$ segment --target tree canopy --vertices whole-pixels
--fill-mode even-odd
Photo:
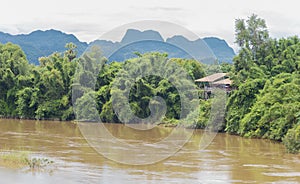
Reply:
[[[300,143],[299,130],[300,122],[299,113],[300,109],[299,96],[300,82],[299,84],[300,58],[300,41],[298,36],[279,39],[269,38],[265,21],[255,15],[251,15],[247,20],[241,19],[236,20],[236,42],[241,47],[239,53],[234,59],[234,68],[231,75],[237,88],[230,97],[227,104],[226,131],[248,137],[268,138],[273,140],[284,141],[284,143],[291,152],[299,152]]]

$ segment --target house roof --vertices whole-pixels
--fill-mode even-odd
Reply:
[[[212,83],[215,85],[231,85],[232,83],[232,81],[228,78],[226,79],[214,82]]]
[[[224,78],[224,77],[228,75],[228,73],[216,73],[211,75],[210,75],[203,78],[201,78],[194,81],[196,82],[214,82]]]

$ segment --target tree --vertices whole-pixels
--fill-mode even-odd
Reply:
[[[23,88],[31,84],[30,68],[33,67],[28,62],[24,53],[19,46],[11,43],[4,44],[4,45],[0,44],[0,105],[1,109],[0,111],[0,115],[5,116],[17,116],[16,106],[15,102],[17,101],[17,92]]]
[[[68,58],[69,61],[71,61],[77,57],[77,51],[76,49],[77,47],[74,43],[70,42],[71,43],[67,43],[65,46],[66,50],[67,49],[64,53],[64,56]]]
[[[287,148],[292,152],[298,153],[300,144],[299,135],[300,85],[299,77],[300,61],[300,42],[297,36],[288,38],[276,39],[269,38],[265,21],[259,18],[254,14],[247,20],[240,19],[236,20],[236,42],[241,48],[240,52],[234,59],[234,65],[232,78],[237,88],[231,95],[227,103],[226,127],[225,131],[248,137],[266,138],[279,141],[283,141]]]
[[[237,43],[240,48],[239,54],[233,59],[234,64],[234,68],[233,72],[236,76],[235,84],[243,83],[246,79],[252,75],[249,71],[251,67],[265,65],[265,61],[260,58],[265,58],[266,50],[270,44],[270,40],[266,24],[264,19],[259,18],[257,15],[253,14],[247,20],[241,19],[237,19],[235,22],[235,32],[236,39],[235,43]]]
[[[257,56],[257,52],[262,45],[264,45],[269,38],[269,35],[265,20],[260,18],[258,18],[258,16],[254,14],[252,14],[246,21],[243,19],[237,19],[235,23],[236,40],[235,43],[236,43],[242,48],[244,48],[250,50],[252,54],[254,60],[256,60]]]
[[[40,58],[40,66],[33,70],[33,85],[29,87],[33,89],[27,89],[23,91],[20,91],[19,96],[18,107],[20,115],[26,117],[31,116],[31,118],[44,119],[56,119],[67,120],[74,119],[74,115],[71,102],[71,91],[76,67],[78,61],[74,57],[75,55],[72,56],[72,60],[70,54],[74,54],[73,50],[71,53],[70,49],[76,48],[76,45],[70,43],[66,45],[70,48],[64,54],[58,53],[54,53],[47,57]],[[35,107],[34,116],[32,116],[32,109],[30,113],[25,109],[31,109]],[[28,103],[26,107],[21,103],[27,99]],[[35,94],[30,98],[28,98],[30,93]]]
[[[265,83],[265,79],[253,79],[255,80],[250,80],[245,83],[240,85],[238,89],[234,91],[232,95],[229,98],[227,102],[226,125],[226,129],[224,130],[230,133],[237,134],[238,135],[241,124],[241,120],[244,116],[250,112],[251,108],[255,103],[257,94],[259,94],[259,90],[263,88]]]

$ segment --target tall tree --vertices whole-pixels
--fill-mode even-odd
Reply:
[[[234,71],[235,84],[238,85],[242,83],[249,78],[255,76],[262,75],[261,72],[266,72],[261,70],[251,70],[251,68],[259,66],[266,65],[266,66],[270,65],[269,61],[261,59],[267,57],[268,52],[265,51],[270,49],[272,45],[272,41],[269,37],[268,30],[264,19],[259,18],[257,15],[253,14],[247,20],[243,19],[237,19],[235,22],[235,34],[236,38],[235,43],[237,43],[240,48],[239,54],[233,59],[234,63]],[[256,73],[259,72],[259,74]]]
[[[11,43],[8,43],[4,45],[0,44],[0,115],[5,116],[16,116],[16,105],[15,103],[17,99],[17,91],[21,89],[25,86],[30,84],[30,66],[28,62],[24,53],[19,46]]]
[[[269,35],[265,20],[260,18],[257,15],[253,14],[246,20],[242,19],[237,19],[235,23],[236,40],[235,43],[237,43],[241,48],[245,48],[251,51],[252,53],[253,59],[256,60],[256,56],[257,52],[262,45],[266,43],[266,42],[269,38]]]

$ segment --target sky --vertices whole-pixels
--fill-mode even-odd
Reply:
[[[266,20],[271,36],[278,38],[296,35],[300,36],[300,24],[299,1],[293,0],[250,0],[246,1],[242,0],[146,0],[109,0],[105,1],[99,0],[26,0],[22,1],[18,0],[1,1],[0,22],[0,31],[12,34],[26,34],[36,30],[41,30],[56,29],[70,34],[74,34],[79,40],[89,42],[99,38],[104,34],[117,27],[131,22],[147,20],[155,20],[166,21],[177,24],[191,31],[202,38],[212,36],[218,37],[226,40],[230,46],[236,49],[237,47],[234,43],[234,25],[235,19],[241,18],[245,19],[253,13]]]

